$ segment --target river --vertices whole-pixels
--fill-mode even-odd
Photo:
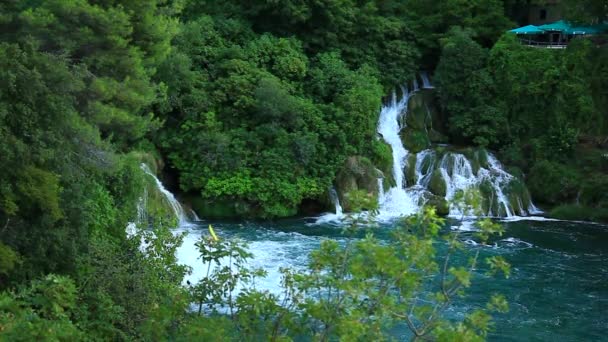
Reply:
[[[466,229],[460,232],[460,238],[470,250],[481,248],[483,255],[503,255],[512,266],[510,279],[490,278],[478,274],[467,294],[447,315],[454,318],[461,318],[467,312],[485,304],[491,293],[499,292],[506,296],[511,310],[505,314],[494,314],[495,330],[488,336],[491,341],[589,341],[608,340],[608,322],[608,227],[596,224],[537,220],[502,221],[506,231],[505,235],[494,240],[491,246],[476,245],[473,232]],[[198,259],[194,243],[202,234],[208,234],[207,225],[212,223],[220,238],[239,238],[248,242],[250,250],[254,255],[250,266],[261,267],[269,272],[266,278],[256,282],[258,288],[278,292],[280,287],[279,267],[290,267],[301,268],[306,264],[309,252],[318,247],[322,239],[336,239],[344,241],[341,227],[334,223],[316,224],[314,219],[292,219],[273,222],[201,222],[179,228],[188,233],[178,255],[180,261],[193,267],[193,272],[189,277],[190,282],[200,279],[205,268]],[[382,223],[374,232],[381,240],[390,238],[388,232],[395,227],[395,223]],[[445,229],[454,229],[461,226],[459,222],[454,222]],[[471,226],[465,222],[464,228]],[[396,333],[405,337],[405,333]]]

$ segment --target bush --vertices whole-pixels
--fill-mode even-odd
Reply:
[[[566,165],[546,160],[541,160],[534,165],[530,171],[528,185],[534,199],[543,203],[554,204],[567,201],[576,198],[578,192],[580,180],[580,175],[577,170]]]
[[[554,218],[566,220],[585,221],[608,222],[608,209],[600,208],[591,208],[586,206],[571,204],[567,204],[556,207],[550,212],[550,216]]]

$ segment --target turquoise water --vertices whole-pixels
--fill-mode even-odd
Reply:
[[[460,238],[470,250],[481,248],[483,255],[502,255],[513,265],[510,279],[489,278],[479,275],[467,295],[447,314],[458,319],[470,310],[484,305],[491,293],[499,292],[505,295],[510,305],[510,313],[494,315],[496,330],[488,338],[493,341],[608,341],[608,227],[594,224],[550,221],[519,221],[515,222],[503,222],[507,232],[504,236],[495,240],[491,246],[481,246],[476,244],[471,231],[461,231]],[[341,228],[331,224],[316,225],[313,218],[272,222],[206,222],[181,229],[189,233],[178,256],[181,261],[194,267],[189,279],[195,281],[201,277],[204,268],[197,259],[197,254],[193,244],[201,234],[207,234],[207,223],[213,223],[217,233],[225,238],[238,237],[249,242],[251,252],[255,255],[250,265],[265,268],[268,272],[268,277],[257,282],[257,287],[278,292],[280,287],[279,267],[303,267],[311,250],[315,249],[323,239],[329,238],[344,241]],[[380,239],[387,239],[394,224],[384,224],[375,231]]]

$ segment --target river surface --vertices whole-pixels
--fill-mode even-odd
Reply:
[[[511,310],[505,314],[494,314],[495,331],[489,335],[489,341],[608,341],[608,226],[593,224],[556,221],[538,221],[523,220],[502,223],[506,229],[506,233],[493,241],[491,246],[476,245],[469,223],[453,223],[445,229],[459,229],[461,239],[470,250],[482,248],[482,255],[502,255],[513,266],[510,279],[479,276],[474,278],[473,286],[467,291],[467,296],[458,303],[454,309],[447,313],[448,317],[460,318],[472,309],[484,306],[491,293],[499,292],[506,296]],[[333,223],[315,224],[315,219],[295,219],[272,222],[199,222],[179,229],[188,233],[178,254],[179,260],[194,269],[188,280],[195,282],[202,277],[205,269],[200,261],[194,244],[201,236],[208,234],[207,225],[212,224],[220,238],[239,238],[247,241],[254,257],[250,262],[251,266],[261,267],[269,271],[266,278],[256,282],[257,287],[278,293],[280,289],[280,267],[305,267],[310,252],[318,247],[323,239],[345,240],[340,226]],[[396,223],[382,223],[375,231],[375,235],[381,239],[389,239],[389,233]]]

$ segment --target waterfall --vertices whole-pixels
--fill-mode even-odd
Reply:
[[[430,89],[434,88],[431,83],[427,73],[423,71],[421,73],[420,71],[420,76],[423,83],[423,88],[426,89]]]
[[[503,169],[499,161],[489,152],[487,157],[489,170],[488,171],[482,168],[478,171],[483,179],[488,180],[492,185],[499,207],[497,212],[500,214],[501,206],[506,217],[514,216],[514,210],[503,190],[513,179],[514,177],[505,171]],[[522,215],[527,215],[527,212],[521,212]],[[492,213],[489,212],[486,214],[490,215]]]
[[[414,79],[411,89],[403,87],[402,97],[398,100],[396,94],[392,94],[391,101],[381,109],[378,125],[378,132],[392,150],[393,166],[392,171],[396,186],[384,191],[382,179],[379,180],[379,219],[384,220],[413,214],[429,200],[452,202],[459,192],[473,188],[485,190],[485,216],[507,216],[535,214],[540,212],[530,201],[527,209],[521,196],[528,196],[527,193],[507,193],[518,179],[505,171],[495,156],[488,152],[484,165],[480,165],[479,156],[474,157],[477,163],[475,169],[465,154],[456,152],[444,151],[450,146],[444,145],[439,150],[428,149],[408,158],[410,153],[405,147],[400,136],[400,131],[405,128],[409,99],[420,90],[418,80]],[[423,72],[419,74],[422,81],[422,89],[429,89],[433,87],[427,74]],[[454,205],[449,205],[449,216],[459,216],[464,214]],[[405,178],[408,168],[414,168],[409,172],[411,185]],[[438,196],[434,191],[438,193],[445,184],[445,195]],[[430,186],[433,181],[436,187]],[[408,166],[408,160],[413,164]]]
[[[377,179],[378,185],[378,198],[380,199],[384,198],[385,194],[384,189],[384,180],[383,178],[379,178]]]
[[[196,212],[192,209],[190,209],[191,218],[195,221],[202,221],[198,216]]]
[[[380,113],[378,128],[378,132],[387,143],[391,146],[393,161],[393,176],[397,186],[388,189],[379,199],[379,219],[413,214],[419,209],[418,202],[411,195],[407,193],[404,173],[408,152],[405,148],[400,137],[401,126],[399,120],[401,116],[405,117],[407,114],[407,108],[409,100],[412,94],[418,90],[418,84],[416,80],[413,85],[413,90],[411,93],[407,88],[403,88],[403,95],[397,102],[397,95],[393,93],[391,101],[388,105],[383,106]]]
[[[335,207],[335,214],[338,216],[342,216],[343,214],[343,210],[340,204],[340,203],[337,191],[336,190],[334,187],[332,187],[329,192],[330,198]]]
[[[435,168],[436,161],[435,152],[431,150],[424,150],[419,153],[416,157],[415,172],[416,181],[416,185],[426,188],[428,188],[433,172]]]
[[[443,158],[440,164],[440,171],[446,185],[446,200],[452,200],[458,191],[466,189],[477,183],[477,179],[473,172],[471,164],[464,155],[460,154],[447,153]]]
[[[171,208],[175,216],[178,220],[179,226],[186,225],[188,221],[183,208],[172,193],[166,189],[162,183],[150,169],[146,164],[142,163],[140,167],[145,173],[153,178],[157,187],[157,188],[164,197]]]

